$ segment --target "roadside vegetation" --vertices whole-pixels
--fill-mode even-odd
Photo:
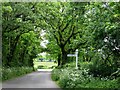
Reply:
[[[34,14],[31,8],[34,5],[31,3],[24,3],[4,2],[6,3],[2,3],[2,23],[2,69],[2,79],[3,81],[6,80],[19,76],[24,75],[31,72],[35,70],[33,67],[33,59],[37,57],[36,55],[40,52],[40,37],[39,35],[40,31],[34,31],[34,27],[36,27],[32,24],[39,24],[32,21],[35,20],[39,20],[37,19],[33,19]]]
[[[93,71],[93,70],[94,69],[94,71],[95,71],[100,70],[98,69],[103,68],[102,66],[98,68],[94,68],[93,67],[94,66],[90,63],[89,65],[89,62],[84,62],[80,64],[78,65],[80,65],[78,70],[76,69],[75,68],[75,63],[73,64],[74,63],[67,64],[61,68],[57,68],[52,71],[52,77],[51,75],[52,80],[56,81],[57,84],[64,90],[68,88],[69,89],[81,89],[81,90],[83,89],[84,90],[84,88],[92,89],[96,89],[99,90],[97,89],[108,90],[119,90],[120,86],[120,77],[117,77],[117,78],[114,76],[102,76],[103,73],[108,73],[109,71],[106,70],[105,72],[102,71],[102,72],[97,73],[97,76],[95,76],[96,74],[90,71]],[[99,73],[100,73],[102,74],[100,75]]]
[[[30,73],[34,71],[32,67],[13,67],[11,68],[2,68],[2,81],[5,81],[10,79],[15,78],[19,76],[20,76]]]
[[[36,68],[51,68],[52,66],[47,67],[46,64],[49,65],[48,63],[42,63],[34,62],[34,58],[40,58],[39,55],[44,52],[48,54],[49,59],[56,60],[57,66],[52,72],[52,79],[56,81],[62,88],[109,88],[113,89],[120,88],[120,2],[51,2],[47,3],[41,2],[31,2],[27,3],[21,2],[6,2],[2,4],[2,55],[3,81],[32,71]],[[76,49],[78,49],[79,56],[78,60],[79,64],[79,68],[77,71],[75,68],[75,57],[67,57],[67,54],[74,54]],[[41,42],[44,42],[45,45],[41,46]]]

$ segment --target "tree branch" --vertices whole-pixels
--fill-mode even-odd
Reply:
[[[60,46],[59,40],[58,39],[56,35],[54,33],[53,35],[56,40],[58,45]]]
[[[76,45],[76,47],[68,49],[68,52],[73,51],[71,52],[76,52],[74,51],[80,47],[80,46],[85,44],[86,43],[88,42],[86,40],[85,42],[79,43]]]
[[[46,23],[47,23],[51,26],[53,30],[57,30],[56,29],[52,24],[52,23],[46,21],[48,21],[47,18],[42,15]],[[59,40],[57,36],[56,37],[55,32],[52,33],[57,42],[58,45],[60,46]],[[59,33],[61,32],[57,32]],[[60,35],[62,34],[58,34]],[[60,37],[61,37],[62,36],[60,36]]]
[[[74,31],[75,27],[74,25],[72,31],[70,35],[65,42],[64,45],[65,46],[70,39],[71,39],[74,34]]]
[[[68,21],[68,22],[65,26],[61,31],[64,32],[65,29],[69,26],[71,21],[72,21],[72,19]]]

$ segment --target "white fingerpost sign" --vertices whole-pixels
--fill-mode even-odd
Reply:
[[[76,69],[78,69],[78,49],[76,49],[75,54],[69,54],[66,56],[71,57],[76,57]]]

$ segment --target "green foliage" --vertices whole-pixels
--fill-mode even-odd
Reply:
[[[90,73],[94,74],[95,78],[97,76],[104,77],[109,76],[117,70],[118,69],[113,66],[109,66],[105,64],[94,64],[90,66]]]
[[[72,69],[72,70],[67,69],[62,71],[65,73],[61,76],[61,77],[59,82],[61,86],[61,87],[66,88],[76,88],[76,85],[78,84],[85,83],[86,83],[90,80],[85,80],[88,79],[92,79],[89,77],[92,77],[88,75],[88,71],[86,69],[82,70],[84,69],[79,70],[81,71],[77,70]],[[65,80],[65,84],[64,82]]]
[[[10,68],[2,68],[2,81],[3,81],[13,78],[26,74],[33,72],[33,67],[14,67]]]
[[[2,45],[3,48],[2,53],[3,56],[2,61],[4,63],[2,63],[4,67],[17,67],[24,66],[33,67],[33,60],[40,51],[40,39],[39,32],[40,34],[40,29],[38,30],[37,24],[39,24],[39,22],[37,18],[37,13],[34,12],[32,8],[35,6],[35,3],[19,3],[9,2],[7,3],[3,3],[2,6],[2,40],[3,40]]]
[[[45,29],[47,33],[47,37],[49,41],[47,48],[50,53],[53,57],[57,57],[59,65],[66,64],[64,63],[68,62],[67,55],[67,53],[73,52],[74,51],[86,41],[86,38],[82,37],[82,36],[84,32],[82,29],[84,28],[84,25],[82,24],[84,20],[83,21],[84,16],[83,18],[84,11],[83,11],[85,7],[86,3],[72,3],[74,4],[67,2],[63,3],[58,2],[54,3],[50,3],[40,4],[40,3],[37,5],[45,8],[39,8],[40,10],[41,15],[43,20],[46,24],[44,25],[46,25]],[[44,12],[41,11],[44,10]],[[81,35],[81,37],[78,36]],[[47,5],[47,9],[46,7]]]
[[[97,76],[101,77],[105,77],[113,75],[111,74],[114,73],[116,70],[117,72],[117,67],[113,65],[115,64],[113,63],[111,63],[111,61],[107,59],[102,58],[104,57],[104,54],[101,54],[101,52],[96,52],[96,53],[93,58],[92,61],[93,62],[89,65],[88,69],[89,67],[89,72],[93,74],[96,78]]]
[[[111,3],[101,3],[95,2],[97,3],[90,3],[90,5],[86,6],[86,17],[85,22],[86,20],[85,24],[87,24],[87,25],[86,29],[91,32],[90,41],[93,47],[97,49],[95,50],[102,49],[104,55],[104,59],[108,60],[112,58],[111,62],[115,64],[115,66],[119,67],[119,64],[118,63],[120,59],[120,50],[119,45],[120,45],[119,41],[120,42],[119,38],[120,38],[118,34],[120,34],[120,30],[117,28],[120,28],[120,24],[119,22],[120,18],[118,17],[115,18],[116,14],[119,14],[120,13],[119,10],[115,10],[118,9],[119,5],[119,3],[109,2]],[[107,63],[108,65],[108,62]]]
[[[79,67],[82,68],[89,69],[92,64],[93,66],[93,62],[79,62]]]
[[[61,71],[60,69],[56,69],[52,70],[52,75],[51,76],[52,80],[57,81],[58,81],[60,77]]]
[[[41,52],[40,42],[42,38],[40,34],[42,29],[47,33],[45,37],[49,42],[47,46],[43,51],[47,51],[51,56],[54,59],[58,60],[58,65],[59,65],[65,69],[59,71],[55,70],[52,75],[54,80],[59,80],[61,87],[97,87],[101,88],[106,87],[104,88],[113,87],[111,88],[117,87],[116,79],[112,80],[106,79],[102,80],[100,79],[107,76],[109,77],[114,76],[117,78],[119,83],[119,74],[118,74],[120,66],[120,9],[119,11],[120,6],[120,2],[88,2],[90,3],[84,2],[85,3],[79,2],[75,2],[73,3],[69,2],[61,3],[63,2],[37,3],[19,3],[9,2],[2,4],[2,43],[2,61],[4,67],[20,67],[24,66],[33,67],[33,60],[37,54]],[[79,61],[87,61],[87,63],[79,63],[79,70],[73,70],[75,63],[71,64],[65,64],[68,62],[67,53],[74,53],[76,49],[79,49]],[[69,60],[70,63],[74,60]],[[12,73],[9,74],[12,76]],[[15,72],[14,70],[13,68],[13,72]],[[19,75],[22,73],[18,74]],[[92,76],[97,76],[95,77]],[[103,87],[102,85],[103,82]]]
[[[108,73],[115,72],[113,71],[112,71],[111,67],[109,67],[105,66],[105,64],[98,67],[94,67],[96,66],[100,64],[96,63],[96,64],[92,62],[79,62],[79,66],[80,65],[78,70],[74,69],[75,68],[75,64],[71,63],[64,65],[64,67],[58,69],[54,69],[52,73],[52,79],[58,82],[58,83],[61,87],[62,88],[64,89],[69,88],[74,90],[80,88],[78,89],[90,88],[94,89],[98,88],[96,89],[103,88],[105,90],[109,90],[113,89],[113,90],[118,88],[120,87],[119,85],[119,81],[120,79],[119,78],[115,79],[114,77],[108,76]],[[93,69],[99,72],[92,72],[91,74],[92,66],[93,67],[95,68]],[[119,70],[116,72],[117,74],[118,75]],[[95,74],[97,75],[95,78]]]
[[[67,63],[63,66],[61,67],[64,68],[75,68],[76,63],[74,62],[69,62],[71,63]]]
[[[113,79],[111,80],[106,77],[103,78],[97,77],[96,78],[89,74],[89,70],[82,68],[79,69],[81,70],[78,70],[66,68],[67,69],[57,69],[53,70],[52,75],[52,79],[58,82],[58,83],[61,87],[61,88],[65,89],[66,88],[74,88],[72,89],[79,88],[94,88],[92,89],[97,88],[105,88],[105,90],[109,89],[110,88],[114,89],[115,88],[119,88],[119,84],[116,79]]]

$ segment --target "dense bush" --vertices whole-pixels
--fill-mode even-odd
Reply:
[[[117,70],[118,69],[113,66],[111,66],[103,64],[95,64],[90,66],[90,71],[89,69],[90,73],[94,74],[95,77],[99,76],[104,77],[109,76]]]
[[[52,77],[52,80],[56,81],[60,79],[61,70],[59,69],[54,69],[52,72],[51,79]]]
[[[120,70],[118,70],[120,68],[118,68],[113,65],[105,64],[107,63],[103,62],[104,61],[99,58],[97,59],[96,57],[96,59],[90,62],[79,62],[79,67],[87,69],[89,69],[89,73],[91,74],[95,77],[107,77],[112,76],[116,77],[120,76],[120,74],[119,75],[115,75],[118,74],[118,71],[120,72]]]
[[[79,67],[87,69],[90,69],[90,66],[93,65],[93,62],[79,62]]]
[[[60,86],[60,87],[65,88],[119,88],[119,85],[118,80],[114,79],[111,80],[106,77],[102,78],[104,77],[100,78],[101,77],[92,77],[94,76],[89,74],[89,70],[87,69],[80,68],[79,70],[67,68],[65,69],[56,69],[52,71],[52,79],[56,81],[57,81]]]
[[[86,68],[88,68],[90,73],[94,75],[95,77],[99,76],[102,77],[106,77],[111,76],[111,74],[115,72],[116,70],[117,72],[117,68],[114,64],[110,63],[105,63],[109,60],[103,60],[101,57],[103,56],[98,54],[96,55],[95,56],[93,59],[91,64],[85,65],[89,67]]]
[[[10,68],[2,68],[2,81],[4,81],[15,77],[23,75],[29,73],[33,71],[33,68],[31,67],[14,67]]]

